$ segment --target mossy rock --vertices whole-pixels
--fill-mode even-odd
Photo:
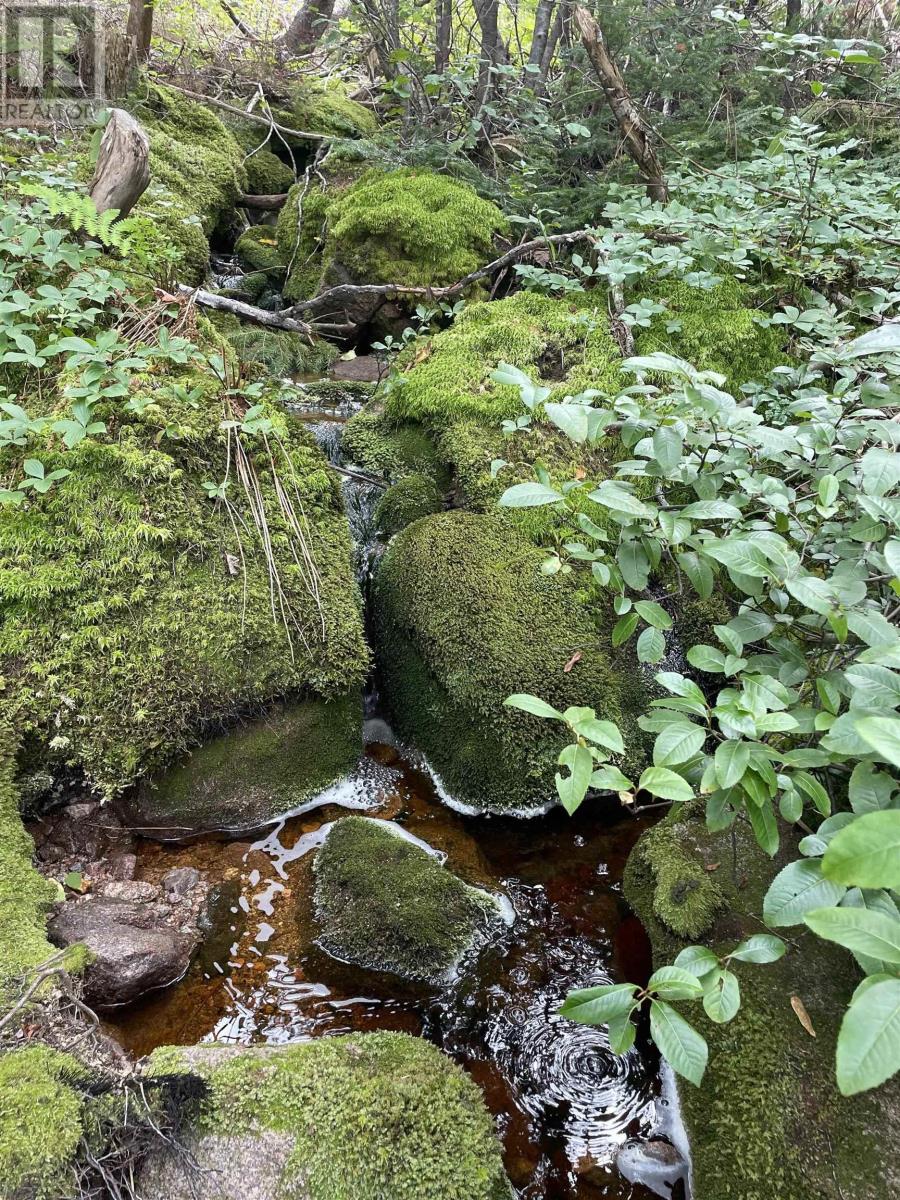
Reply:
[[[243,152],[236,138],[210,109],[163,85],[147,84],[143,95],[131,99],[128,106],[149,134],[151,183],[131,214],[141,220],[142,236],[152,255],[155,251],[161,265],[167,262],[179,281],[194,284],[202,282],[208,269],[209,253],[208,237],[221,219],[233,209],[238,193],[246,190],[248,182],[243,165]]]
[[[0,1195],[6,1200],[56,1200],[76,1194],[75,1162],[84,1131],[83,1120],[84,1095],[78,1088],[88,1083],[87,1071],[73,1058],[43,1045],[35,1045],[0,1054]]]
[[[294,88],[290,102],[288,126],[300,130],[327,134],[338,137],[352,138],[373,136],[379,129],[378,117],[370,109],[349,97],[338,82],[325,87],[312,81],[305,81]],[[288,114],[282,111],[281,116],[287,118]]]
[[[243,268],[248,271],[264,271],[271,280],[278,280],[283,274],[283,268],[278,253],[275,227],[260,223],[250,227],[240,236],[235,244],[235,252]]]
[[[682,1112],[691,1144],[694,1200],[817,1200],[832,1196],[850,1200],[882,1200],[900,1187],[900,1155],[894,1133],[900,1113],[900,1079],[895,1078],[880,1088],[851,1098],[840,1097],[835,1081],[834,1056],[839,1020],[860,977],[850,954],[801,930],[789,929],[788,953],[776,963],[760,966],[737,964],[743,1004],[735,1020],[725,1025],[711,1023],[696,1005],[686,1014],[709,1042],[709,1063],[700,1088],[678,1082]],[[773,862],[759,849],[747,825],[736,826],[734,849],[730,831],[709,834],[702,811],[691,805],[677,809],[638,842],[625,871],[625,894],[650,933],[656,967],[671,962],[683,946],[699,941],[723,955],[745,937],[759,932],[763,898],[774,873],[797,856],[795,845],[785,846]],[[792,1008],[792,996],[802,999],[817,1037],[807,1034]],[[689,884],[685,894],[678,891],[678,880]]]
[[[656,280],[649,291],[654,299],[666,304],[667,311],[654,318],[649,329],[636,329],[636,350],[639,355],[662,351],[680,357],[699,369],[717,371],[726,378],[725,388],[739,397],[741,385],[752,380],[764,380],[773,368],[790,362],[783,350],[784,336],[777,327],[761,327],[754,318],[756,311],[751,290],[730,276],[711,289],[702,289],[680,281]],[[675,320],[680,328],[671,331],[666,328]]]
[[[387,419],[379,408],[370,406],[351,417],[344,427],[342,443],[345,458],[371,474],[382,476],[394,483],[410,474],[423,475],[433,478],[439,490],[445,493],[450,487],[450,477],[435,441],[424,428],[416,423],[394,424]]]
[[[271,559],[263,551],[246,494],[236,481],[229,490],[231,511],[208,496],[204,481],[223,479],[228,459],[227,435],[221,428],[223,387],[212,374],[189,369],[132,379],[131,405],[116,400],[95,406],[94,416],[108,426],[101,442],[90,438],[61,455],[46,433],[26,450],[9,446],[0,456],[3,474],[21,470],[21,457],[39,453],[48,471],[65,466],[72,474],[45,495],[0,513],[0,674],[4,675],[10,719],[22,733],[29,768],[75,769],[106,796],[113,796],[198,742],[200,732],[288,694],[340,697],[362,685],[368,666],[359,594],[351,568],[351,546],[339,483],[302,423],[288,419],[272,397],[262,397],[263,413],[272,421],[276,463],[302,511],[315,580],[298,567],[268,456],[251,449],[271,540]],[[272,562],[278,571],[288,622],[270,593]],[[52,404],[33,415],[62,416]]]
[[[0,717],[0,1014],[25,974],[55,953],[47,940],[45,929],[47,913],[59,896],[56,886],[37,872],[32,865],[33,841],[24,828],[19,813],[19,799],[14,779],[16,738],[11,725]]]
[[[296,175],[293,169],[271,150],[265,147],[251,150],[243,163],[247,176],[247,195],[280,195],[289,191],[296,181]]]
[[[180,834],[209,830],[250,831],[305,802],[355,768],[362,751],[362,705],[360,693],[327,701],[316,698],[273,707],[268,713],[207,741],[191,753],[190,757],[151,780],[145,781],[123,807],[133,827]]]
[[[164,1200],[284,1200],[508,1200],[512,1192],[503,1169],[500,1145],[477,1085],[431,1043],[399,1033],[381,1032],[324,1038],[286,1047],[232,1048],[212,1045],[155,1050],[147,1068],[156,1077],[198,1077],[207,1085],[190,1146],[203,1174],[189,1178],[182,1158],[155,1158],[145,1167],[141,1177],[142,1193]]]
[[[491,259],[494,236],[508,227],[498,207],[480,198],[471,187],[434,172],[406,169],[389,172],[371,169],[345,188],[331,191],[292,189],[278,222],[278,246],[283,263],[292,265],[284,295],[291,301],[310,297],[324,288],[341,283],[400,283],[412,286],[439,286],[452,284]],[[387,305],[384,300],[365,297],[347,310],[347,318],[362,325]],[[386,306],[399,312],[398,304]]]
[[[591,388],[616,393],[623,384],[619,369],[620,351],[610,333],[605,314],[593,314],[585,296],[563,301],[525,291],[500,301],[468,305],[451,327],[433,336],[424,355],[418,346],[401,387],[393,388],[385,400],[385,413],[395,422],[415,420],[434,430],[444,430],[458,420],[471,419],[498,428],[502,420],[523,414],[518,388],[492,381],[490,375],[503,362],[516,366],[552,388],[551,400]]]
[[[626,699],[620,671],[613,665],[607,636],[580,602],[570,577],[541,573],[545,554],[497,517],[453,511],[422,518],[395,536],[382,559],[374,581],[375,647],[385,695],[399,735],[423,750],[444,788],[455,800],[480,811],[505,812],[535,811],[555,801],[556,758],[565,741],[562,728],[502,705],[510,693],[536,693],[561,710],[574,704],[594,706],[600,717],[622,723],[627,742],[636,740],[626,726],[625,711],[641,701],[638,674],[632,670]],[[570,671],[563,670],[577,650],[581,657]]]
[[[441,511],[443,507],[443,499],[432,477],[420,474],[413,474],[404,477],[387,489],[377,504],[374,515],[377,526],[383,537],[389,538],[414,521],[424,516]]]
[[[436,983],[447,977],[469,951],[502,922],[501,906],[491,894],[469,886],[443,867],[432,854],[404,837],[402,830],[386,822],[362,817],[348,817],[333,824],[315,858],[315,900],[320,946],[340,960],[400,975],[408,979]]]
[[[224,336],[240,362],[256,375],[279,380],[295,375],[319,374],[327,370],[339,355],[339,350],[330,343],[318,338],[312,339],[284,330],[272,330],[244,323],[229,314],[215,314],[212,319],[215,326]]]

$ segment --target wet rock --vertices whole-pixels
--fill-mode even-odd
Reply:
[[[153,780],[143,784],[122,805],[122,813],[132,828],[151,828],[157,833],[179,835],[212,830],[246,831],[256,829],[306,801],[352,769],[361,754],[361,698],[356,694],[327,701],[318,698],[273,707],[266,715],[243,724],[197,748],[192,755]]]
[[[625,1144],[616,1156],[616,1166],[621,1175],[631,1183],[639,1183],[667,1200],[677,1194],[675,1189],[680,1180],[687,1180],[687,1165],[675,1146],[666,1141],[657,1139],[645,1141],[632,1141]]]
[[[151,1057],[147,1073],[179,1083],[200,1079],[206,1086],[202,1128],[186,1139],[199,1170],[191,1171],[183,1154],[154,1153],[144,1165],[138,1183],[138,1193],[160,1200],[278,1200],[286,1196],[356,1197],[360,1200],[420,1200],[504,1200],[512,1197],[493,1124],[476,1084],[444,1054],[423,1039],[387,1032],[324,1038],[301,1044],[250,1049],[205,1045],[157,1050]]]
[[[32,827],[35,839],[37,864],[43,873],[60,879],[70,871],[86,869],[92,879],[128,877],[129,863],[120,859],[124,855],[132,859],[132,836],[124,827],[113,809],[96,801],[77,801],[47,814]]]
[[[462,956],[484,941],[486,933],[503,925],[503,910],[498,899],[479,889],[471,887],[443,867],[439,858],[403,835],[400,826],[364,817],[350,817],[334,822],[316,856],[314,892],[321,947],[339,959],[370,968],[389,971],[412,980],[438,982],[459,963]]]
[[[162,878],[161,887],[167,900],[174,902],[182,899],[197,886],[200,881],[200,873],[196,868],[188,867],[179,867],[171,870]]]
[[[375,356],[359,356],[352,358],[339,360],[330,368],[330,377],[336,380],[355,382],[378,382],[383,372],[381,365]]]

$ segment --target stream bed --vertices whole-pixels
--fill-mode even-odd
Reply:
[[[625,1140],[667,1133],[672,1117],[661,1094],[659,1064],[644,1035],[623,1059],[610,1052],[605,1031],[562,1020],[555,1012],[570,988],[645,977],[650,967],[646,935],[621,898],[621,879],[627,855],[647,823],[595,800],[571,819],[561,809],[529,821],[461,815],[440,802],[428,774],[396,747],[383,720],[368,721],[366,753],[354,775],[255,837],[238,840],[209,836],[186,843],[139,842],[137,878],[155,882],[175,866],[195,866],[215,885],[205,939],[187,975],[178,984],[108,1016],[107,1027],[130,1052],[142,1056],[158,1045],[212,1040],[234,1044],[283,1043],[357,1031],[398,1030],[428,1038],[450,1053],[478,1081],[503,1137],[507,1168],[522,1200],[646,1200],[655,1193],[623,1179],[612,1162]],[[501,941],[483,950],[477,962],[441,988],[429,988],[336,961],[317,947],[312,919],[312,861],[325,827],[350,809],[391,821],[441,854],[449,868],[467,881],[506,895],[516,911],[516,920]]]

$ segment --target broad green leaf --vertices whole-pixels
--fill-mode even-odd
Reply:
[[[889,569],[896,578],[900,578],[900,540],[890,540],[884,546],[882,550]]]
[[[595,770],[591,778],[591,787],[598,790],[607,791],[630,791],[633,787],[632,782],[622,773],[620,769],[610,764],[606,764]]]
[[[716,1023],[723,1024],[733,1020],[740,1008],[740,992],[739,981],[734,973],[721,967],[703,979],[703,1007],[708,1017]]]
[[[530,482],[513,485],[505,491],[498,502],[500,506],[513,508],[532,507],[541,506],[557,502],[563,499],[562,494],[551,488],[536,482]]]
[[[547,403],[544,407],[544,411],[551,422],[555,425],[574,442],[581,444],[587,441],[589,430],[589,409],[581,404],[567,403]]]
[[[830,907],[816,909],[806,913],[804,919],[806,925],[822,938],[836,943],[855,953],[862,954],[889,964],[900,964],[900,921],[878,912],[867,909],[850,907]]]
[[[642,591],[647,587],[650,569],[650,563],[641,544],[635,541],[621,543],[616,555],[616,559],[623,578],[627,585],[637,591]]]
[[[649,625],[639,635],[636,645],[637,658],[640,662],[654,664],[659,662],[665,657],[666,643],[665,635],[659,629]]]
[[[648,990],[654,992],[662,998],[668,1000],[695,999],[700,997],[703,990],[697,976],[688,970],[682,968],[676,964],[663,966],[653,973],[647,985]]]
[[[637,989],[635,984],[624,983],[613,985],[605,985],[570,991],[559,1011],[560,1015],[578,1023],[594,1025],[607,1023],[614,1016],[630,1013],[635,1004],[634,995]]]
[[[900,978],[880,978],[857,990],[843,1018],[837,1044],[836,1059],[837,1082],[841,1093],[849,1096],[878,1086],[900,1070]]]
[[[607,480],[602,482],[597,489],[590,493],[589,498],[615,511],[638,518],[648,518],[654,515],[654,510],[650,508],[634,495],[611,481]]]
[[[739,961],[759,964],[775,962],[786,953],[786,946],[782,939],[770,934],[755,934],[742,941],[727,957]]]
[[[638,786],[640,790],[645,790],[662,799],[680,802],[685,802],[691,800],[694,794],[690,785],[684,778],[667,768],[655,766],[645,769],[640,778]]]
[[[735,505],[725,501],[717,500],[693,502],[679,511],[682,517],[697,520],[736,520],[740,518],[742,512]]]
[[[658,735],[653,747],[653,760],[656,767],[663,767],[685,763],[691,759],[702,749],[707,735],[705,730],[693,724],[673,724]]]
[[[855,722],[856,731],[866,744],[872,747],[881,758],[896,767],[900,767],[900,719],[883,717],[867,717]]]
[[[716,749],[714,758],[717,782],[721,788],[730,788],[741,780],[749,764],[750,758],[750,748],[748,742],[733,740],[728,740],[721,743]]]
[[[728,568],[741,574],[756,578],[766,578],[772,573],[763,551],[751,540],[749,535],[716,541],[711,540],[704,543],[702,548],[703,552]]]
[[[677,466],[681,459],[683,446],[682,438],[673,427],[661,426],[654,431],[652,441],[655,459],[664,472],[669,473]]]
[[[777,822],[771,801],[767,797],[761,805],[751,804],[747,810],[753,832],[760,847],[771,857],[777,853],[779,846],[779,836]],[[744,782],[746,784],[746,776]]]
[[[611,636],[611,640],[613,647],[617,647],[623,644],[631,637],[639,622],[639,615],[635,612],[630,612],[618,620],[613,628]]]
[[[624,743],[618,727],[612,722],[591,717],[574,723],[572,728],[576,734],[606,748],[615,753],[624,753]]]
[[[816,860],[803,860],[788,864],[775,878],[769,888],[763,903],[763,919],[769,927],[783,927],[801,924],[807,912],[829,905],[837,905],[845,893],[846,888],[822,877],[820,861]]]
[[[672,619],[662,606],[655,601],[637,600],[634,605],[635,610],[644,621],[657,629],[665,631],[671,629],[673,624]]]
[[[560,765],[569,768],[570,773],[567,777],[558,772],[555,778],[558,795],[567,812],[571,815],[575,812],[583,800],[589,786],[594,767],[592,754],[585,746],[579,745],[566,746],[560,755]]]
[[[719,959],[713,951],[704,946],[688,946],[678,953],[674,965],[700,978],[719,967]]]
[[[709,673],[720,673],[724,670],[725,658],[724,654],[717,649],[705,644],[694,645],[689,649],[686,656],[689,663],[697,669]]]
[[[823,875],[834,882],[865,888],[884,888],[900,890],[900,809],[865,813],[839,831],[829,843],[822,862]]]
[[[845,346],[841,352],[842,357],[850,359],[872,355],[895,352],[900,350],[900,324],[887,322],[880,326],[854,339]]]
[[[827,615],[835,606],[835,599],[833,591],[827,582],[814,575],[805,575],[787,579],[784,586],[793,598],[806,608],[821,615]]]
[[[879,811],[888,807],[896,784],[887,773],[878,769],[873,763],[861,762],[856,764],[851,775],[849,786],[850,803],[854,812],[861,815],[867,812]]]
[[[707,599],[712,595],[715,579],[714,574],[708,563],[694,552],[678,553],[677,560],[679,565],[684,571],[696,593],[703,599]]]
[[[504,705],[509,707],[518,709],[539,717],[548,718],[562,719],[562,714],[546,702],[537,697],[527,694],[514,694],[504,700]]]
[[[630,1018],[630,1014],[626,1012],[612,1016],[608,1022],[608,1034],[610,1047],[615,1054],[623,1055],[633,1046],[636,1034],[636,1028]]]
[[[650,1027],[651,1037],[672,1069],[697,1086],[701,1083],[708,1059],[708,1048],[706,1042],[678,1012],[665,1002],[653,1000],[650,1007]]]

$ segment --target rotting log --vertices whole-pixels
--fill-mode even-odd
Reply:
[[[235,299],[223,296],[201,289],[192,288],[186,285],[178,285],[178,293],[193,296],[196,303],[204,307],[233,314],[261,326],[289,331],[311,338],[314,332],[311,325],[303,321],[296,320],[287,314],[268,311]]]
[[[120,218],[127,216],[150,182],[149,151],[149,139],[139,123],[125,109],[113,108],[102,137],[94,174],[87,191],[99,214],[111,209],[118,210]]]
[[[265,210],[274,210],[282,207],[286,203],[288,192],[279,194],[264,194],[258,195],[240,194],[237,200],[237,206]]]
[[[580,4],[574,8],[574,18],[583,44],[618,125],[626,148],[646,185],[649,198],[662,203],[668,203],[668,189],[662,165],[657,155],[652,131],[631,97],[618,65],[607,48],[602,30],[593,15]]]

